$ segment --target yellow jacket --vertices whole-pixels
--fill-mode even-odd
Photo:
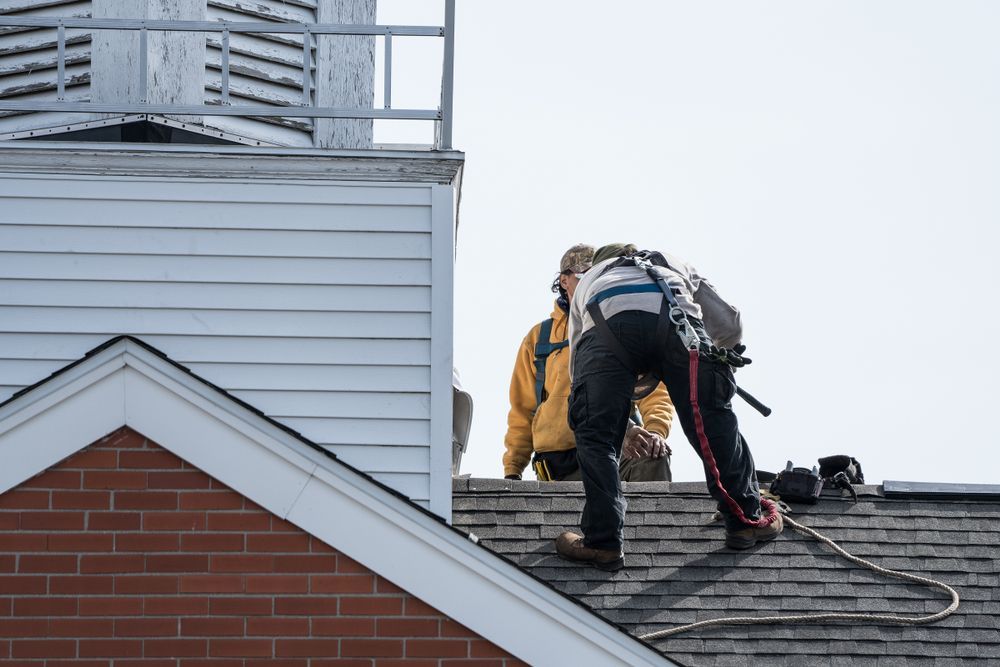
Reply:
[[[569,370],[569,347],[553,351],[546,360],[544,389],[546,398],[535,413],[536,404],[534,352],[541,328],[540,322],[534,326],[524,338],[518,351],[510,385],[510,410],[508,416],[508,427],[504,441],[506,451],[503,457],[504,475],[521,474],[527,466],[533,452],[564,451],[575,447],[574,435],[568,424],[568,403],[571,386]],[[665,437],[669,434],[675,410],[665,387],[661,382],[651,394],[637,403],[644,428]],[[553,320],[550,342],[559,342],[567,339],[568,314],[556,305],[551,316]]]

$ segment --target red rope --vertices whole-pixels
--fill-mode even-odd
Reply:
[[[777,506],[768,499],[761,499],[761,507],[767,511],[765,516],[755,521],[748,519],[739,505],[728,493],[722,484],[717,464],[708,442],[704,429],[704,425],[698,402],[698,376],[699,354],[697,350],[689,350],[689,374],[690,398],[701,455],[711,473],[714,478],[714,484],[720,492],[723,499],[734,515],[738,517],[742,523],[752,527],[764,528],[775,520],[777,513]]]

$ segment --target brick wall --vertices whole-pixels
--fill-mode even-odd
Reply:
[[[361,565],[272,514],[133,431],[123,428],[0,497],[0,660],[5,665],[113,667],[246,667],[264,664],[277,667],[494,666],[520,665],[519,661]]]

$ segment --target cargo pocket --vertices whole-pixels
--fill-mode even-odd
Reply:
[[[572,430],[576,430],[577,426],[588,419],[589,413],[587,402],[587,397],[586,384],[582,383],[573,388],[569,399],[568,422],[569,426]]]
[[[712,364],[711,372],[710,376],[714,385],[712,393],[713,406],[721,407],[731,406],[731,402],[736,393],[736,384],[734,379],[732,370],[728,365],[720,364]]]

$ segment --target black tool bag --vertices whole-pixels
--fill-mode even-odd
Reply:
[[[577,471],[579,467],[575,448],[566,451],[544,452],[535,452],[532,463],[539,481],[561,481],[567,476]]]
[[[778,496],[785,501],[815,504],[819,499],[823,486],[823,480],[816,468],[810,469],[793,467],[792,461],[788,461],[785,469],[777,474],[774,480],[770,485],[770,492]]]
[[[853,457],[842,455],[835,455],[818,459],[820,476],[831,479],[840,472],[844,472],[850,483],[855,484],[864,484],[864,479],[861,464]]]
[[[828,486],[842,489],[850,493],[855,503],[858,501],[858,494],[853,485],[865,483],[861,465],[854,457],[843,455],[835,455],[817,459],[820,465],[819,472]]]

